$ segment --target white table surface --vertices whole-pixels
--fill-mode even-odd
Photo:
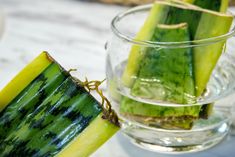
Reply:
[[[67,68],[76,68],[79,70],[74,74],[82,79],[86,76],[91,79],[98,79],[102,80],[105,76],[105,58],[106,54],[104,50],[104,43],[111,37],[110,24],[111,19],[119,12],[127,9],[125,7],[83,2],[74,0],[0,0],[0,7],[3,11],[5,15],[5,27],[4,34],[0,43],[0,89],[23,67],[43,50],[50,52],[61,64]],[[92,157],[159,157],[167,157],[173,155],[167,155],[149,152],[138,148],[134,146],[120,133],[118,133],[99,149]],[[183,157],[235,157],[235,136],[230,136],[215,147],[206,151],[198,153],[182,155],[177,155]]]

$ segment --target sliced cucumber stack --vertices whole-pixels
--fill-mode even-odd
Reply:
[[[188,24],[191,38],[191,40],[198,40],[217,36],[225,34],[228,32],[232,24],[233,16],[228,14],[224,14],[207,10],[197,7],[187,6],[169,2],[161,1],[156,1],[153,6],[147,19],[144,25],[138,34],[137,33],[136,39],[141,40],[150,40],[154,32],[155,28],[157,24],[178,24],[184,22]],[[209,46],[209,49],[215,47],[213,51],[205,51],[204,47],[194,50],[194,55],[196,56],[194,61],[196,70],[195,76],[198,77],[196,80],[197,91],[198,90],[197,95],[200,95],[205,88],[206,84],[215,65],[218,59],[218,56],[220,56],[224,45],[224,42],[216,44]],[[139,70],[139,66],[144,53],[147,50],[140,46],[134,45],[132,48],[129,56],[127,65],[123,74],[122,81],[124,85],[128,87],[132,87],[134,82],[134,78],[138,75]],[[211,66],[206,67],[202,71],[200,62],[208,62],[208,57],[204,57],[203,55],[197,56],[196,55],[201,53],[202,50],[205,54],[209,56],[215,56],[210,62]],[[199,77],[204,76],[204,79]],[[213,22],[207,22],[211,20]]]
[[[212,72],[223,50],[226,41],[221,41],[210,45],[187,48],[169,48],[167,49],[159,47],[148,48],[136,45],[133,45],[129,56],[127,64],[122,77],[122,83],[131,89],[131,95],[146,99],[165,101],[173,103],[186,104],[195,103],[195,99],[203,94]],[[153,5],[147,18],[143,26],[135,38],[138,40],[147,40],[163,42],[168,42],[187,41],[194,41],[219,36],[225,34],[229,31],[233,20],[233,16],[229,14],[225,14],[202,8],[198,6],[175,0],[171,0],[167,1],[156,1]],[[152,113],[147,113],[149,104],[136,105],[136,110],[133,105],[138,103],[127,101],[128,98],[123,98],[120,109],[123,114],[139,115],[149,117],[147,116],[153,117]],[[198,112],[194,118],[207,117],[210,113],[208,108],[211,108],[211,104],[202,108],[196,106],[192,108]],[[187,38],[178,32],[180,29],[168,29],[173,28],[172,25],[183,25],[179,23],[186,23],[188,32]],[[160,117],[158,112],[153,116],[164,119],[168,116],[164,114]],[[227,2],[225,1],[219,4],[220,7],[226,9]],[[157,111],[164,111],[164,107],[155,106]],[[177,123],[177,115],[183,115],[183,110],[181,113],[175,114],[176,121]],[[172,113],[174,113],[174,108],[172,108]],[[196,1],[190,2],[196,4]],[[175,30],[175,34],[171,33]]]

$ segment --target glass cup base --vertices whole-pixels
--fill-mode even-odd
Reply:
[[[132,138],[131,142],[135,145],[143,149],[148,150],[154,152],[169,154],[179,154],[190,153],[197,152],[201,151],[206,150],[216,145],[220,142],[221,142],[223,138],[219,138],[221,139],[218,139],[211,141],[210,142],[199,145],[177,146],[163,146],[150,143],[142,142],[144,141],[134,140]]]
[[[169,130],[152,128],[144,126],[139,125],[134,123],[128,123],[124,122],[123,125],[123,131],[122,129],[123,134],[130,138],[131,142],[135,145],[141,148],[151,151],[160,153],[173,154],[181,154],[202,151],[208,149],[214,146],[219,143],[228,135],[230,126],[229,122],[224,121],[224,122],[209,128],[200,129],[184,130]]]

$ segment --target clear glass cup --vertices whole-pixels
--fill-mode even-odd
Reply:
[[[131,9],[116,16],[112,21],[111,27],[113,34],[112,39],[107,43],[106,48],[108,53],[106,63],[106,72],[108,83],[108,89],[111,101],[122,122],[122,132],[129,137],[132,142],[137,145],[148,150],[167,153],[180,153],[201,151],[210,148],[218,143],[228,135],[232,121],[232,117],[233,101],[227,97],[235,91],[235,55],[233,55],[235,46],[234,38],[235,30],[234,25],[230,32],[224,35],[201,40],[177,42],[157,42],[136,40],[135,37],[143,24],[149,12],[151,5],[145,5]],[[196,94],[190,93],[193,87],[190,83],[190,79],[194,78],[193,82],[195,82],[194,74],[196,70],[191,73],[186,67],[190,67],[192,62],[196,65],[195,60],[183,60],[184,66],[180,63],[175,64],[174,59],[175,56],[183,55],[181,53],[189,50],[193,50],[193,57],[199,48],[201,50],[213,51],[215,46],[220,47],[226,43],[223,48],[223,52],[218,61],[211,75],[209,75],[209,81],[203,93],[199,96],[195,96]],[[130,84],[126,83],[123,79],[131,49],[135,46],[143,50],[141,55],[144,57],[131,64],[141,66],[144,70],[139,70],[137,74],[129,77]],[[161,58],[161,63],[151,61],[151,54],[153,59],[157,53],[165,54],[166,59]],[[160,74],[152,75],[152,70],[155,68],[154,63],[160,68]],[[182,73],[176,69],[182,69],[183,66],[183,73],[187,73],[182,77]],[[203,75],[196,79],[203,79],[207,74],[202,73]],[[209,62],[205,67],[211,66]],[[151,50],[155,51],[154,53],[146,50]],[[146,61],[146,55],[149,61]]]

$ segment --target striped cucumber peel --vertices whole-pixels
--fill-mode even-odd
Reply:
[[[46,116],[50,115],[50,113],[46,111],[51,109],[52,105],[61,105],[63,100],[69,99],[69,97],[67,96],[62,97],[66,89],[65,87],[68,86],[68,78],[67,81],[66,81],[55,90],[49,94],[45,100],[31,113],[21,122],[14,132],[9,135],[5,140],[5,143],[9,143],[9,144],[5,146],[3,154],[8,154],[12,153],[13,154],[14,152],[21,151],[21,153],[23,153],[21,149],[20,148],[22,148],[21,144],[28,139],[28,140],[37,134],[40,129],[38,125],[39,125],[40,120],[38,118],[43,118]],[[41,124],[44,127],[48,125],[48,123],[46,124]],[[13,144],[18,142],[18,144],[19,145]],[[21,147],[17,149],[15,149],[15,148],[19,147]],[[29,155],[33,155],[31,154],[26,154]],[[12,141],[15,143],[10,142]],[[33,128],[37,127],[36,128],[36,129]],[[40,116],[45,116],[43,117]]]
[[[73,138],[76,134],[80,132],[89,124],[90,120],[94,119],[101,111],[98,103],[96,106],[94,105],[95,101],[89,97],[88,93],[84,94],[81,98],[80,92],[75,89],[71,90],[71,86],[72,88],[77,87],[71,79],[67,79],[63,85],[58,90],[53,93],[53,97],[49,100],[49,102],[55,98],[60,98],[53,103],[49,105],[54,108],[49,107],[50,112],[45,113],[51,113],[44,116],[39,116],[46,111],[42,111],[33,116],[30,117],[31,120],[29,124],[26,118],[26,124],[21,125],[22,127],[10,137],[9,141],[14,141],[15,137],[22,141],[29,141],[26,145],[25,152],[28,148],[31,152],[38,150],[36,149],[40,146],[41,150],[37,152],[39,156],[53,155],[57,152]],[[61,116],[62,113],[70,112],[66,109],[61,113],[57,113],[60,107],[69,107],[72,105],[78,108],[73,112],[78,112],[77,114],[79,117],[75,119],[70,119],[66,117]],[[68,95],[77,93],[79,94],[71,98],[69,97],[65,99],[62,97],[55,95],[59,90],[59,93]],[[10,153],[15,153],[18,149],[22,148],[21,144],[13,148],[12,149],[10,144]],[[46,135],[51,134],[58,136],[50,138],[51,137]],[[67,129],[72,126],[75,126],[68,131],[71,131],[66,133]],[[66,87],[67,92],[61,91]],[[9,151],[8,146],[4,149]],[[58,102],[67,102],[62,104]],[[52,121],[56,119],[56,123]],[[41,121],[42,118],[45,121]],[[37,125],[34,124],[41,124]],[[70,100],[67,99],[70,98]]]
[[[142,61],[140,65],[140,69],[136,80],[131,90],[131,94],[135,96],[153,100],[164,100],[169,102],[173,102],[183,104],[190,103],[194,102],[193,97],[195,95],[195,91],[192,60],[193,62],[193,56],[191,48],[174,48],[170,49],[158,48],[153,47],[147,49]],[[175,25],[157,25],[153,36],[151,40],[153,41],[162,42],[187,41],[190,40],[190,36],[188,30],[187,24],[185,23]]]
[[[214,37],[225,34],[228,32],[232,24],[233,16],[229,14],[225,14],[212,11],[205,9],[192,5],[182,5],[178,3],[169,2],[163,1],[156,1],[153,6],[145,23],[137,35],[135,39],[142,40],[150,40],[152,34],[155,27],[157,23],[164,24],[176,24],[184,22],[188,24],[192,40],[199,40]],[[217,55],[220,56],[225,42],[221,42],[208,46],[210,50],[210,48],[214,47],[215,51],[204,51],[204,47],[199,48],[194,50],[193,51],[196,56],[194,61],[196,82],[196,90],[197,96],[201,95],[205,88],[212,71],[218,59]],[[128,87],[133,87],[133,80],[137,75],[139,71],[140,60],[141,60],[146,49],[142,47],[133,45],[129,55],[128,62],[123,74],[122,79],[123,84]],[[197,55],[203,51],[205,55],[210,57],[214,55],[217,57],[213,57],[214,60],[211,60],[211,67],[204,67],[203,71],[199,62],[208,63],[208,57],[204,57],[204,55]],[[204,78],[200,78],[201,74],[203,73]],[[137,47],[138,49],[133,48]],[[207,22],[212,21],[214,22]]]
[[[50,151],[48,145],[53,147],[53,143],[57,143],[55,146],[60,150],[64,146],[72,139],[76,137],[76,133],[77,134],[83,131],[83,129],[85,129],[93,119],[97,117],[97,115],[101,112],[99,108],[94,110],[93,106],[94,108],[93,102],[89,101],[87,97],[85,97],[82,98],[84,99],[80,100],[78,100],[84,104],[81,105],[80,115],[78,112],[79,117],[76,120],[72,121],[65,117],[58,117],[57,121],[58,125],[60,125],[64,126],[65,130],[61,129],[60,129],[55,125],[53,125],[46,130],[45,131],[46,134],[50,134],[52,132],[57,134],[57,138],[52,139],[52,141],[45,142],[45,145],[42,145],[41,153]],[[33,140],[30,140],[33,142],[30,142],[31,146],[35,145],[32,143],[37,143],[37,137],[35,138],[34,136]],[[85,116],[82,114],[85,113],[89,111],[90,113]],[[91,108],[87,110],[87,106]],[[39,137],[42,135],[36,135]],[[58,140],[58,139],[62,139],[63,140]],[[87,99],[84,101],[85,98]],[[86,102],[88,103],[83,103]],[[46,137],[45,140],[47,139]],[[58,147],[59,145],[59,149]]]
[[[229,0],[182,0],[185,2],[196,5],[197,6],[210,10],[216,11],[224,13],[228,12],[227,11],[227,9],[229,4]]]
[[[51,89],[51,91],[54,91],[56,87],[57,86],[63,81],[65,77],[63,73],[59,70],[58,65],[54,64],[50,64],[46,69],[43,75],[40,75],[26,88],[0,113],[0,136],[2,137],[7,136],[10,132],[16,128],[18,123],[22,121],[32,110],[36,108],[39,103],[34,103],[36,102],[40,102],[41,98],[47,94],[44,93],[48,93]],[[8,128],[9,123],[10,123],[11,128]],[[8,129],[8,133],[4,130]]]
[[[46,52],[42,52],[37,58],[30,63],[18,74],[0,91],[0,113],[19,93],[28,85],[43,71],[52,63],[52,61],[48,56]]]
[[[27,115],[27,117],[21,121],[20,125],[17,128],[17,130],[21,130],[19,129],[24,127],[22,126],[29,126],[32,128],[40,128],[36,126],[40,123],[36,122],[40,119],[45,119],[42,124],[44,126],[48,125],[53,119],[50,116],[54,109],[60,105],[64,104],[63,103],[63,102],[68,101],[69,97],[68,96],[62,97],[64,93],[65,92],[66,92],[65,86],[69,85],[68,84],[68,79],[60,85],[59,88],[56,89],[48,95],[47,96],[47,97],[34,111]],[[26,135],[26,132],[22,132],[22,134]],[[20,132],[18,131],[13,133],[16,134]],[[51,111],[49,112],[45,112],[48,110]],[[28,130],[28,132],[31,132],[31,130]],[[14,134],[12,137],[16,137]],[[48,118],[48,120],[46,119],[44,118]],[[70,90],[71,92],[71,89]],[[44,114],[45,113],[47,114]]]
[[[169,102],[182,103],[180,104],[192,103],[194,102],[195,88],[194,83],[193,68],[192,66],[193,56],[191,48],[185,48],[181,49],[177,48],[168,49],[160,48],[148,48],[140,66],[140,70],[138,75],[131,90],[131,94],[135,96],[140,97],[147,99],[164,100]],[[200,109],[200,106],[186,107],[170,107],[158,106],[137,102],[126,97],[122,99],[120,107],[120,113],[127,114],[152,117],[153,121],[157,124],[157,120],[159,120],[160,126],[166,128],[170,128],[169,126],[176,128],[189,129],[192,127],[192,123],[194,119],[198,118]],[[184,41],[188,41],[190,37],[186,23],[175,25],[157,25],[153,36],[151,41],[165,42]],[[174,118],[173,122],[169,120],[164,122],[160,119],[168,119],[172,118],[173,116]],[[190,120],[184,120],[185,117]]]
[[[0,145],[0,156],[11,156],[16,154],[20,154],[23,156],[51,156],[60,155],[63,149],[63,155],[70,154],[91,154],[115,133],[119,130],[119,126],[118,126],[109,120],[104,119],[104,115],[101,105],[84,89],[83,85],[79,85],[62,67],[51,58],[47,52],[44,52],[32,62],[11,81],[1,92],[8,91],[13,94],[0,104],[3,110],[0,114],[3,115],[6,110],[12,106],[13,102],[22,101],[21,103],[15,104],[16,109],[22,108],[22,105],[29,107],[32,102],[38,103],[38,99],[36,98],[39,94],[35,92],[41,86],[40,90],[48,89],[44,100],[39,104],[34,105],[35,109],[29,112],[16,128],[12,129]],[[46,75],[46,69],[55,65],[55,73],[50,72]],[[24,76],[33,76],[27,81],[21,82],[21,80],[25,79]],[[15,89],[14,85],[21,83],[20,89]],[[30,69],[35,66],[38,68],[37,73]],[[47,79],[41,77],[42,73],[47,77]],[[81,146],[75,150],[73,146]],[[24,94],[28,89],[29,95]],[[18,117],[17,112],[13,113]],[[2,97],[6,93],[1,93]],[[32,96],[30,100],[26,98]],[[84,141],[82,137],[87,137]],[[39,80],[43,78],[45,80]],[[34,82],[35,88],[33,85]]]

